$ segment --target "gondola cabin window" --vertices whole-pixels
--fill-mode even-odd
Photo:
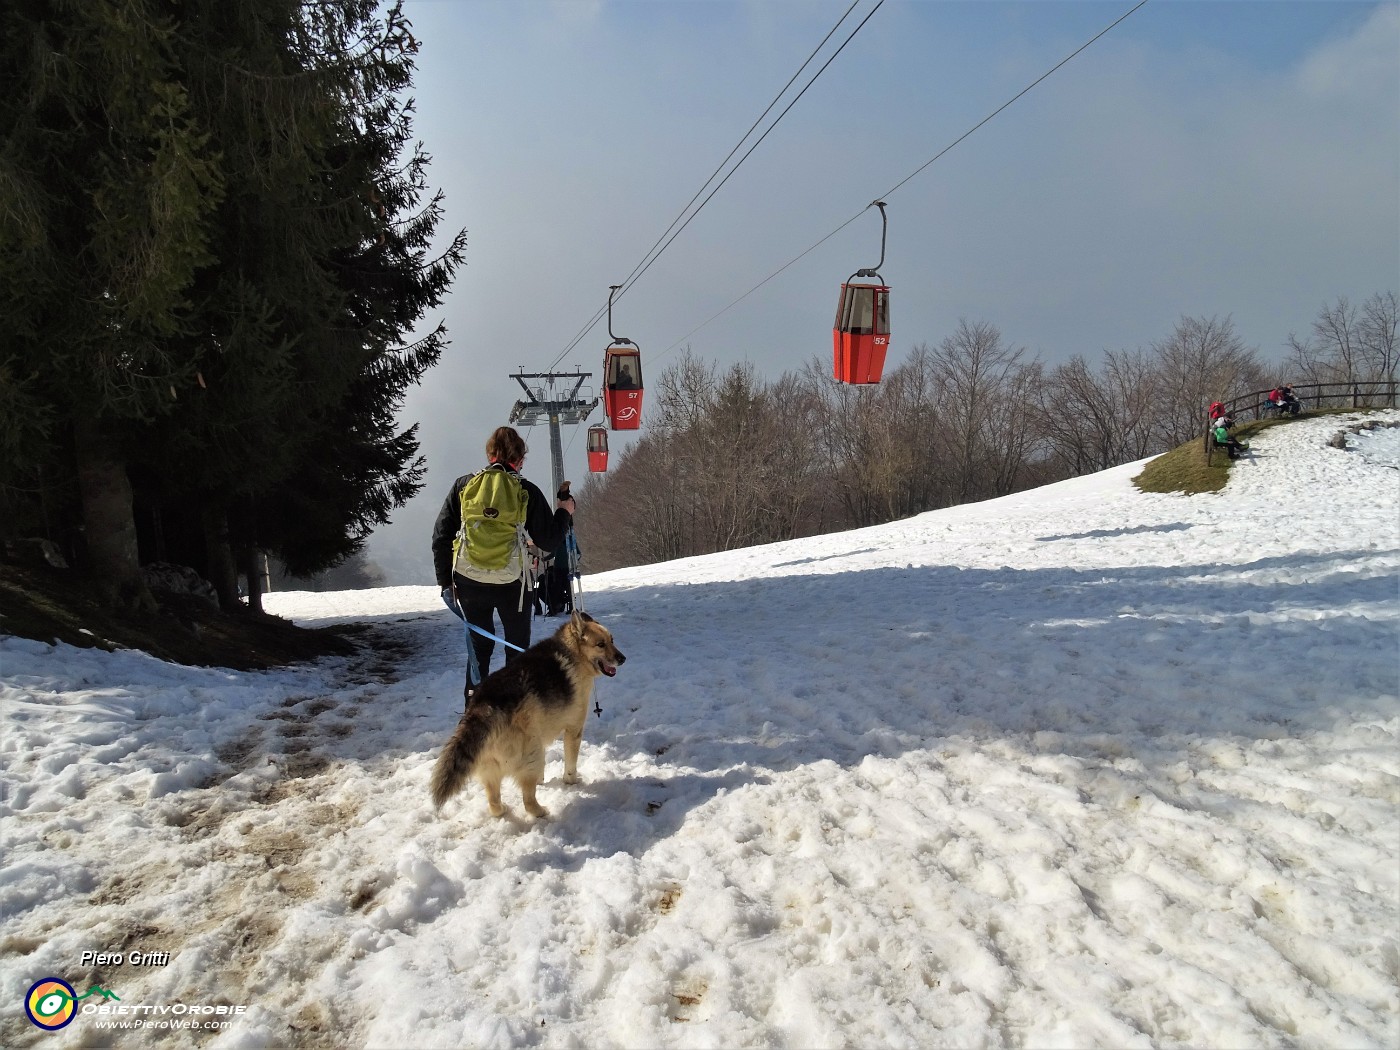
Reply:
[[[618,354],[613,356],[610,365],[610,371],[607,381],[609,386],[615,390],[625,390],[640,389],[642,385],[639,357],[626,356]]]

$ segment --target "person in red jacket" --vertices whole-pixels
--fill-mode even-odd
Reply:
[[[1301,409],[1301,404],[1294,394],[1291,384],[1286,384],[1271,391],[1268,397],[1269,405],[1276,410],[1280,416],[1286,414],[1297,416]]]

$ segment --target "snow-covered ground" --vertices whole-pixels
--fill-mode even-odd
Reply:
[[[563,785],[557,744],[540,795],[552,818],[532,822],[507,784],[508,818],[492,820],[475,784],[435,815],[427,796],[428,772],[460,713],[464,638],[431,587],[269,596],[270,610],[308,624],[359,623],[360,655],[266,673],[178,667],[147,657],[0,638],[3,871],[0,875],[0,1040],[6,1046],[147,1046],[156,1032],[99,1028],[106,1022],[230,1021],[218,1032],[165,1031],[163,1045],[394,1047],[1390,1047],[1400,1044],[1400,428],[1353,435],[1346,450],[1326,444],[1352,417],[1327,417],[1267,430],[1219,495],[1143,495],[1130,484],[1140,465],[872,529],[585,577],[587,609],[612,628],[628,663],[596,689],[603,716],[588,721],[577,788]],[[66,979],[80,997],[72,1024],[48,1035],[25,1019],[26,993],[43,977]],[[97,950],[124,954],[121,965],[82,960]]]

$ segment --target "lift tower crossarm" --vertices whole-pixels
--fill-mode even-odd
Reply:
[[[564,479],[560,423],[576,424],[584,422],[599,403],[598,398],[580,399],[578,394],[585,380],[591,377],[591,373],[526,373],[522,371],[512,375],[525,392],[526,398],[516,402],[509,415],[509,422],[530,426],[545,422],[549,424],[553,492],[557,492]],[[544,380],[552,396],[556,381],[574,380],[572,388],[565,396],[543,398],[544,389],[532,390],[527,380]]]

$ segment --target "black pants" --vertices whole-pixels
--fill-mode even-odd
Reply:
[[[528,593],[522,608],[521,603],[522,588],[519,581],[502,584],[486,584],[470,580],[454,573],[453,578],[458,600],[467,622],[492,634],[498,634],[492,615],[500,617],[501,627],[499,635],[507,642],[524,649],[530,646],[532,607]],[[495,648],[495,642],[473,631],[471,641],[482,677],[488,674],[491,657]],[[519,654],[507,646],[504,660],[509,661]],[[465,691],[471,688],[470,671],[468,667]]]
[[[572,595],[567,565],[563,563],[561,557],[557,557],[551,565],[547,576],[549,593],[548,609],[551,616],[572,611]]]

